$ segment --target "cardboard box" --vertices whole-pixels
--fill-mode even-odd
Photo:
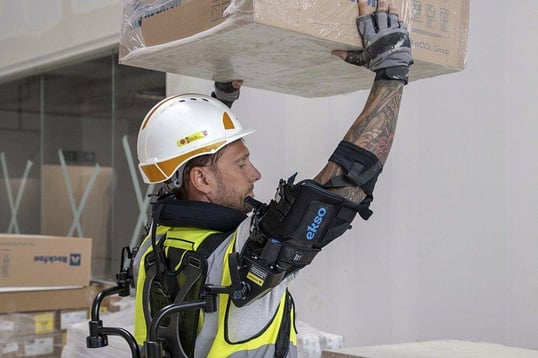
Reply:
[[[50,290],[30,291],[4,292],[0,293],[0,313],[25,312],[29,312],[53,310],[58,310],[81,309],[81,308],[90,309],[92,303],[98,291],[104,287],[92,285],[83,288],[61,289]]]
[[[60,357],[62,353],[61,333],[55,333],[55,334],[35,336],[17,337],[13,339],[4,341],[0,340],[0,357],[4,358],[27,357],[54,358]]]
[[[66,310],[68,309],[61,310],[59,313],[59,327],[62,332],[65,332],[71,324],[79,323],[80,322],[89,321],[90,316],[90,312],[89,307],[90,309],[91,304],[86,307],[89,309]]]
[[[89,321],[90,309],[94,299],[99,291],[111,287],[103,284],[92,284],[91,286],[75,289],[15,292],[0,293],[0,357],[21,357],[25,356],[60,357],[66,341],[67,329],[73,324],[79,325],[84,322],[86,331],[82,332],[87,335],[87,322]],[[115,306],[119,296],[111,296],[104,299],[100,312]],[[84,335],[76,338],[81,338],[81,344],[85,346]]]
[[[61,334],[54,334],[39,336],[29,336],[20,342],[20,346],[18,356],[29,357],[33,357],[37,356],[43,358],[49,358],[57,357],[61,356],[61,352],[62,348],[61,343]]]
[[[33,235],[16,235],[0,234],[0,285],[1,291],[8,291],[12,288],[35,287],[80,287],[89,285],[91,270],[91,239]]]
[[[21,313],[17,313],[4,315],[0,315],[0,325],[3,329],[0,332],[0,357],[44,356],[57,357],[61,352],[61,333],[57,326],[57,311],[43,311],[45,312]]]
[[[17,337],[21,337],[35,335],[52,334],[60,330],[57,330],[56,315],[57,317],[56,311],[39,311],[41,312],[23,313],[15,313],[4,315],[0,315],[0,323],[5,329],[1,331],[4,338],[8,337],[12,338]]]
[[[120,63],[140,67],[212,80],[243,79],[248,86],[307,97],[327,96],[370,88],[374,75],[368,70],[350,65],[330,54],[333,49],[358,49],[362,47],[356,28],[357,0],[313,0],[305,1],[273,0],[162,0],[158,1],[132,0],[124,2],[122,29],[120,43]],[[469,0],[394,0],[410,30],[415,63],[410,74],[411,81],[463,70],[466,61],[469,8]]]

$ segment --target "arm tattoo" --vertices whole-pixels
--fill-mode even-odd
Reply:
[[[403,86],[399,81],[375,81],[364,108],[362,112],[352,125],[346,134],[343,139],[374,153],[383,164],[385,163],[391,148],[394,136],[401,99]],[[354,202],[359,203],[367,196],[360,187],[331,188],[331,191],[336,193]],[[324,184],[333,177],[338,176],[343,174],[343,169],[338,165],[329,161],[323,169],[314,179],[320,183]]]
[[[344,140],[355,144],[375,154],[383,164],[385,163],[392,145],[395,131],[403,86],[399,81],[376,81],[373,87],[363,111],[349,130],[345,136]]]

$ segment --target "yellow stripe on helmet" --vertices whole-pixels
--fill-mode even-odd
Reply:
[[[158,163],[145,165],[141,165],[140,168],[151,183],[155,183],[162,182],[170,178],[179,167],[184,163],[194,157],[214,151],[226,144],[226,141],[220,141],[215,143],[199,148],[190,152]]]

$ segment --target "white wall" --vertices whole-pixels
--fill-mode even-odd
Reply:
[[[530,0],[513,3],[472,0],[467,69],[459,73],[411,83],[405,90],[394,147],[377,186],[373,205],[374,215],[367,223],[356,218],[353,230],[326,248],[313,264],[302,272],[292,287],[299,319],[323,330],[343,335],[348,346],[366,345],[449,338],[491,342],[529,348],[538,348],[538,158],[538,99],[537,42],[533,37],[538,31],[538,2]],[[270,200],[279,179],[298,171],[301,178],[311,177],[317,173],[362,107],[367,95],[366,91],[323,99],[307,99],[258,90],[246,87],[234,109],[244,126],[258,129],[247,141],[255,163],[264,175],[257,188],[257,199]],[[169,94],[191,91],[210,92],[212,83],[169,74]]]

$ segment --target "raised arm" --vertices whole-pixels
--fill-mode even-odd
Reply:
[[[333,51],[348,63],[366,67],[376,73],[375,81],[363,110],[347,132],[323,169],[313,180],[304,180],[294,185],[294,176],[280,182],[276,197],[267,206],[250,198],[249,202],[255,207],[247,240],[240,253],[229,254],[230,272],[239,269],[233,284],[238,293],[233,299],[236,306],[242,306],[264,295],[293,273],[310,264],[320,250],[348,230],[357,213],[366,220],[371,214],[369,207],[375,182],[389,153],[395,130],[403,86],[407,83],[409,68],[412,61],[409,37],[406,27],[390,9],[385,0],[379,0],[377,10],[369,15],[367,0],[360,0],[357,24],[364,43],[364,51]]]
[[[380,162],[384,164],[391,148],[394,136],[402,93],[403,85],[400,81],[375,81],[370,93],[364,109],[349,129],[343,140],[363,148],[376,155]],[[314,179],[317,182],[324,184],[334,178],[345,174],[344,168],[334,162],[330,161],[326,165]],[[351,186],[342,186],[344,187],[331,188],[330,190],[352,201],[359,203],[365,199],[366,194],[361,187]]]
[[[409,67],[412,63],[409,35],[405,25],[391,9],[386,0],[379,0],[376,12],[369,14],[367,0],[360,0],[358,4],[359,10],[358,27],[365,49],[360,51],[333,51],[333,53],[351,64],[365,67],[376,73],[375,81],[363,110],[345,135],[326,165],[314,179],[330,190],[356,203],[362,203],[363,209],[360,215],[366,219],[371,213],[368,208],[377,177],[386,161],[393,142],[402,93],[403,86],[407,83]]]

